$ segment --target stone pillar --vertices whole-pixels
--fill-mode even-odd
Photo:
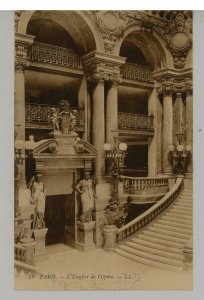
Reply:
[[[184,111],[184,105],[182,97],[182,93],[180,92],[176,92],[176,96],[177,108],[178,110],[177,111],[178,125],[177,132],[175,132],[176,134],[179,133],[184,133],[185,124]]]
[[[192,93],[192,89],[189,89],[186,93],[186,120],[185,137],[185,142],[186,146],[191,146],[191,150],[193,147],[193,104]],[[193,170],[192,161],[192,157],[188,165],[187,166],[187,173],[190,175],[192,175]]]
[[[92,126],[92,137],[93,145],[96,147],[97,151],[97,156],[95,160],[95,164],[96,174],[97,177],[103,176],[105,172],[104,157],[104,143],[105,139],[104,108],[104,81],[103,79],[99,79],[95,85],[93,91],[93,112],[92,121],[93,119]]]
[[[113,136],[111,131],[113,130],[117,130],[118,128],[118,84],[117,80],[113,80],[111,83],[107,93],[106,112],[106,142],[113,144]]]
[[[29,64],[27,57],[28,47],[33,43],[34,37],[28,35],[16,34],[15,41],[15,107],[14,105],[15,113],[15,129],[17,134],[16,139],[25,141],[25,83],[24,70]],[[25,165],[21,165],[19,169],[19,184],[20,188],[25,187]]]
[[[162,173],[167,174],[172,174],[172,168],[168,160],[168,151],[169,153],[168,146],[173,143],[173,109],[172,94],[169,90],[167,93],[167,91],[163,93],[163,124],[162,143]]]
[[[152,177],[157,175],[157,136],[158,132],[157,125],[158,121],[157,123],[157,100],[156,90],[154,89],[148,98],[148,113],[149,117],[150,115],[154,116],[154,136],[148,139],[148,177]]]

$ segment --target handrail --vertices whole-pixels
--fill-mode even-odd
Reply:
[[[144,226],[145,225],[154,219],[172,203],[177,197],[181,191],[183,187],[184,183],[184,181],[183,177],[177,177],[176,182],[170,191],[161,199],[155,204],[146,211],[136,218],[130,222],[119,229],[117,233],[117,242],[121,242],[129,237]]]

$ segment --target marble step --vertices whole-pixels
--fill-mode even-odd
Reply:
[[[175,223],[179,225],[180,224],[182,226],[181,224],[188,225],[188,226],[192,226],[192,220],[188,219],[181,219],[177,217],[175,217],[168,215],[163,215],[161,219],[162,220],[170,221]]]
[[[183,215],[192,217],[192,210],[190,211],[183,210],[178,208],[174,206],[175,207],[170,207],[172,208],[168,211]]]
[[[159,245],[172,247],[177,249],[181,249],[182,251],[183,247],[183,243],[179,243],[174,241],[166,240],[163,239],[163,240],[159,237],[154,236],[150,234],[151,235],[140,234],[138,237],[138,238],[149,242],[156,243]]]
[[[119,245],[119,249],[127,252],[138,257],[147,259],[151,261],[162,263],[173,266],[179,267],[183,267],[183,262],[180,260],[173,259],[169,258],[161,257],[161,256],[150,253],[146,253],[146,252],[134,249],[125,245],[121,245],[120,247]]]
[[[152,228],[150,228],[146,230],[142,233],[145,235],[147,235],[155,237],[163,240],[167,240],[173,242],[182,243],[180,244],[185,244],[188,239],[184,239],[179,237],[170,236],[165,234],[166,233],[163,233],[152,230]]]
[[[164,229],[159,226],[152,225],[152,226],[148,228],[148,230],[154,232],[164,234],[167,236],[178,238],[182,239],[187,241],[188,240],[190,239],[192,235],[190,234],[179,233],[171,229],[170,230],[168,229]]]
[[[165,216],[169,215],[167,216],[172,217],[176,219],[179,219],[192,221],[192,216],[187,216],[180,213],[174,212],[170,210],[169,209],[168,213],[164,214],[164,216],[167,215]]]
[[[154,240],[148,241],[150,240],[141,239],[139,235],[137,238],[133,238],[131,241],[137,244],[139,244],[147,247],[164,251],[170,253],[174,255],[183,255],[182,248],[177,248],[177,244],[175,247],[174,243],[172,247],[168,242],[168,245],[162,244],[160,243],[159,245],[158,241],[152,241]]]
[[[120,249],[115,249],[115,252],[120,255],[138,263],[144,264],[152,267],[166,270],[173,271],[183,271],[183,267],[177,266],[173,266],[166,264],[150,260],[143,257],[136,256]]]
[[[178,224],[175,224],[177,223],[162,220],[158,220],[155,224],[154,222],[155,226],[157,224],[161,226],[161,228],[171,229],[177,232],[189,234],[192,234],[192,226],[182,225],[184,226],[178,226]]]
[[[140,244],[141,243],[133,242],[127,242],[124,244],[128,246],[138,250],[143,251],[147,253],[158,255],[162,257],[174,259],[178,260],[183,261],[183,256],[182,254],[178,254],[166,251],[167,250],[164,250]]]

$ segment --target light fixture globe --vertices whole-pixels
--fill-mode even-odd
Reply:
[[[191,152],[191,146],[189,145],[186,146],[186,151]]]
[[[104,150],[107,151],[111,150],[111,145],[108,143],[104,143]]]
[[[169,145],[168,148],[169,151],[172,152],[174,151],[174,146],[173,145]]]
[[[25,142],[22,140],[16,140],[15,143],[15,148],[19,150],[24,150],[25,148]]]
[[[119,145],[119,149],[122,151],[126,151],[127,149],[127,144],[125,143],[120,143]]]
[[[184,150],[184,146],[182,145],[178,145],[177,147],[177,151],[180,152],[182,152]]]

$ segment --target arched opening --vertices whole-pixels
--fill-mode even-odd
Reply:
[[[55,22],[51,20],[45,19],[34,20],[30,19],[32,20],[28,23],[27,32],[27,34],[35,36],[35,42],[38,42],[52,45],[66,48],[75,49],[76,49],[76,46],[72,38],[66,30],[61,26]]]
[[[31,61],[30,67],[25,72],[26,108],[28,107],[29,111],[26,110],[26,118],[27,123],[26,130],[26,139],[30,135],[34,135],[37,141],[49,137],[50,125],[46,119],[47,113],[46,109],[57,104],[60,100],[64,99],[69,101],[71,107],[76,108],[80,108],[78,122],[78,132],[81,138],[83,134],[82,124],[84,117],[84,98],[81,91],[85,89],[83,78],[84,74],[81,62],[81,56],[86,53],[95,49],[96,45],[94,37],[88,25],[79,13],[71,11],[35,11],[31,16],[26,27],[26,33],[30,35],[35,36],[34,43],[29,51],[29,58]],[[39,128],[36,123],[37,119],[44,124]],[[39,116],[36,118],[36,113]]]
[[[124,175],[141,176],[148,176],[148,149],[150,140],[147,132],[149,129],[145,128],[145,124],[152,116],[149,108],[150,96],[154,88],[153,72],[165,65],[165,55],[163,49],[160,44],[153,35],[145,31],[137,30],[128,34],[124,39],[121,45],[119,55],[125,57],[126,57],[126,63],[122,68],[123,82],[118,89],[118,108],[120,120],[124,123],[121,125],[119,120],[119,127],[122,137],[128,145],[128,150],[125,162],[126,167],[123,171]],[[125,131],[131,122],[129,134]],[[154,133],[152,128],[152,138]]]

